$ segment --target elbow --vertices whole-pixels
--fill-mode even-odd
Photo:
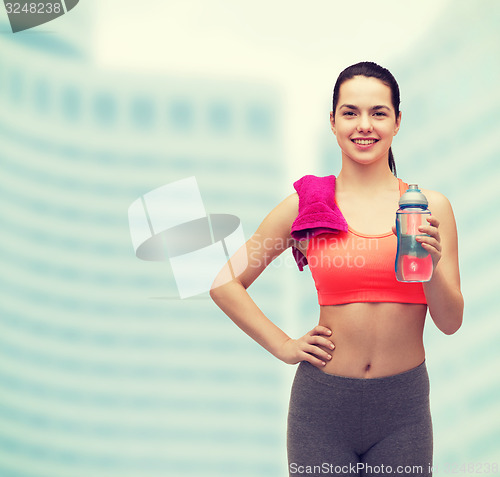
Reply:
[[[441,330],[444,334],[449,336],[454,334],[455,333],[460,329],[462,322],[461,318],[460,321],[458,321],[451,326],[441,327]]]
[[[209,292],[209,296],[217,305],[226,297],[234,291],[234,285],[242,285],[235,279],[223,283],[217,282],[217,281],[213,283]]]
[[[213,301],[217,304],[218,302],[221,298],[221,286],[214,287],[212,286],[209,292],[209,295],[212,300]]]
[[[214,301],[216,301],[216,296],[217,294],[214,288],[211,288],[209,292],[209,294],[210,298]]]
[[[220,300],[223,295],[225,290],[225,286],[227,285],[227,280],[225,280],[223,276],[219,275],[214,279],[210,287],[209,294],[210,298],[216,303]]]

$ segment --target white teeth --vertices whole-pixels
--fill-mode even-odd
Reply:
[[[373,139],[367,140],[369,139],[356,139],[352,141],[354,142],[354,143],[362,145],[367,145],[372,144],[376,142],[377,141]]]

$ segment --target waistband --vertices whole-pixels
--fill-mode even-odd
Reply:
[[[365,388],[390,387],[402,385],[407,385],[418,384],[424,381],[428,381],[428,374],[425,359],[421,364],[416,367],[400,373],[383,377],[365,378],[347,377],[326,373],[308,362],[303,361],[298,365],[297,372],[297,376],[306,376],[316,381],[329,386],[347,386],[355,389],[361,387]]]

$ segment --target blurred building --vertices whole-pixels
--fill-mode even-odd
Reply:
[[[94,68],[76,37],[32,32],[0,37],[0,195],[1,199],[0,350],[0,473],[1,477],[146,476],[275,476],[285,472],[284,439],[286,408],[282,401],[285,380],[283,366],[249,339],[227,319],[206,294],[180,301],[168,263],[139,261],[134,255],[128,229],[127,208],[136,198],[161,185],[195,175],[208,213],[229,213],[240,217],[247,238],[282,195],[283,166],[279,125],[281,101],[274,87],[227,80],[144,75],[131,71],[106,72]],[[255,286],[261,307],[280,324],[288,284],[274,270],[268,270]]]

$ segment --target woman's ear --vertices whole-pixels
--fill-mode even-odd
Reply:
[[[402,112],[400,111],[397,118],[396,119],[395,127],[394,132],[394,137],[397,134],[400,128],[402,115]]]
[[[335,125],[334,114],[332,110],[330,113],[330,120],[331,128],[332,132],[336,135],[336,130]]]

